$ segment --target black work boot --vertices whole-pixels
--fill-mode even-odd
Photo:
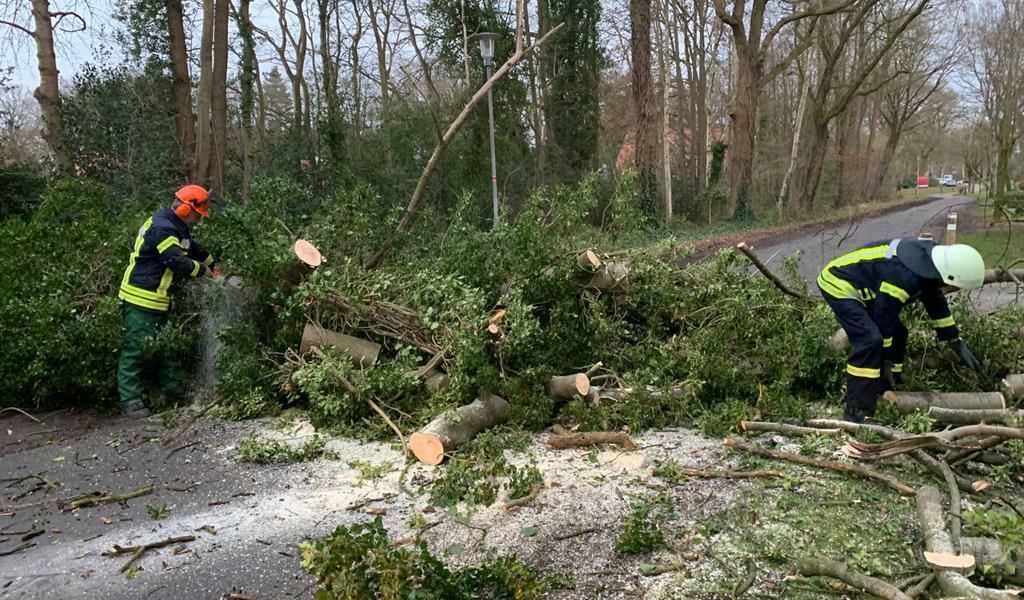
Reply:
[[[854,407],[847,405],[843,414],[843,420],[849,422],[859,424],[863,424],[867,418],[873,416],[873,411],[870,412],[864,408]]]

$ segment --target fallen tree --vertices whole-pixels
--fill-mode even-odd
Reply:
[[[995,570],[996,574],[1009,583],[1020,585],[1024,584],[1024,557],[1007,553],[1001,541],[995,538],[975,537],[964,537],[961,541],[963,552],[974,556],[979,567],[989,567]]]
[[[809,557],[796,560],[796,568],[803,576],[828,576],[839,580],[858,591],[888,600],[912,600],[911,597],[895,586],[879,579],[865,575],[852,569],[845,564],[822,557]]]
[[[509,405],[507,401],[493,394],[482,392],[479,398],[473,402],[442,414],[420,430],[411,435],[408,442],[409,447],[420,461],[429,465],[438,465],[443,461],[445,453],[449,452],[481,431],[503,422]]]
[[[962,425],[967,424],[992,423],[1015,424],[1022,416],[1022,411],[1007,409],[956,409],[933,406],[928,409],[929,416],[939,423],[956,424]]]

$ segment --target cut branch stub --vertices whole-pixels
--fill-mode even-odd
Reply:
[[[429,465],[438,465],[443,461],[444,455],[485,429],[503,422],[509,405],[507,401],[495,395],[483,392],[479,398],[471,403],[440,415],[419,431],[412,434],[409,439],[409,447],[420,461]]]
[[[844,329],[840,328],[830,337],[829,346],[834,352],[842,352],[849,349],[850,346],[848,336]]]
[[[445,373],[436,369],[432,369],[426,373],[424,379],[424,384],[427,390],[433,391],[441,389],[447,389],[450,384],[450,377]]]
[[[923,552],[926,562],[935,569],[950,570],[960,572],[968,572],[976,565],[975,556],[968,554],[955,554],[943,552],[932,552],[927,551]]]
[[[998,392],[945,393],[929,392],[901,392],[887,391],[883,397],[890,402],[901,412],[908,412],[916,410],[928,410],[932,407],[951,409],[979,410],[984,409],[1006,409],[1004,397]]]
[[[367,368],[375,363],[381,350],[381,346],[371,341],[328,330],[308,322],[303,332],[300,348],[300,352],[304,354],[308,352],[313,348],[319,348],[325,346],[333,346],[352,360],[355,365],[361,368]]]
[[[546,385],[546,393],[552,397],[562,399],[571,399],[578,395],[586,397],[590,390],[590,381],[586,374],[582,373],[577,374],[551,377]]]

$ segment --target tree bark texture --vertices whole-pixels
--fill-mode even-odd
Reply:
[[[931,552],[957,554],[954,549],[948,532],[945,526],[945,518],[943,508],[943,498],[938,489],[933,486],[924,486],[918,490],[916,497],[917,510],[922,527],[925,550]],[[982,588],[975,585],[961,573],[949,570],[938,570],[936,574],[938,582],[944,594],[951,597],[961,597],[985,600],[1007,600],[1018,597],[1016,593],[1007,591]]]
[[[181,173],[187,181],[193,180],[196,138],[191,92],[191,79],[189,70],[187,46],[183,24],[183,17],[181,0],[166,0],[166,8],[172,80],[172,92],[175,99],[176,109],[175,117],[177,138],[181,157]],[[249,0],[244,0],[243,6],[247,8]]]
[[[632,93],[636,110],[635,164],[637,172],[641,208],[647,215],[654,215],[658,204],[658,151],[657,147],[658,127],[658,104],[655,98],[651,60],[651,24],[652,0],[629,0],[631,71]]]
[[[62,121],[60,110],[59,77],[54,47],[53,26],[48,0],[32,0],[31,5],[35,28],[32,34],[36,43],[36,52],[40,82],[33,95],[39,104],[43,120],[42,136],[49,147],[59,168],[64,171],[71,171],[73,166],[61,135]]]
[[[304,354],[314,348],[320,348],[324,346],[332,346],[351,359],[358,368],[367,368],[376,362],[382,346],[371,341],[328,330],[312,323],[307,323],[303,332],[300,348],[300,352]]]
[[[453,411],[449,411],[436,418],[419,431],[412,434],[409,439],[409,447],[420,461],[429,465],[438,465],[443,461],[444,455],[485,429],[503,422],[509,405],[504,399],[483,391],[478,399]]]

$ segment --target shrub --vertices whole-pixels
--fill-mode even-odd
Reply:
[[[430,553],[424,540],[418,540],[412,549],[391,546],[381,520],[378,516],[373,522],[339,527],[324,538],[302,545],[302,565],[316,576],[319,585],[318,598],[345,600],[361,600],[365,598],[378,598],[382,600],[404,600],[408,598],[435,598],[449,600],[470,600],[478,598],[513,598],[520,600],[538,599],[544,589],[531,569],[512,557],[489,557],[482,565],[466,567],[452,571]]]

